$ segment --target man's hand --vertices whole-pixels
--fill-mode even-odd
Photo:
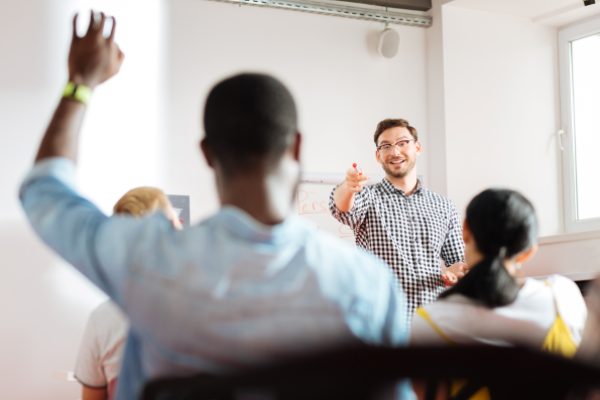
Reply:
[[[355,168],[348,168],[346,176],[346,186],[348,190],[352,193],[356,193],[361,191],[363,187],[367,182],[370,178],[370,176],[364,175],[359,175]]]
[[[447,286],[451,286],[455,284],[462,278],[467,274],[469,269],[467,264],[461,262],[453,264],[449,267],[442,273],[442,277],[444,280]]]
[[[73,36],[68,60],[69,76],[70,81],[76,84],[81,84],[93,89],[99,84],[109,79],[118,72],[123,61],[124,56],[114,41],[116,25],[114,18],[111,35],[107,39],[102,34],[106,18],[104,14],[100,13],[100,19],[95,21],[92,11],[90,25],[85,36],[80,38],[76,33],[77,14],[73,21]],[[79,135],[86,108],[86,106],[81,102],[63,98],[60,102],[47,129],[35,159],[36,163],[49,157],[64,157],[77,162]]]
[[[448,270],[447,270],[443,272],[441,276],[444,281],[446,286],[452,286],[458,282],[458,278],[453,273]]]
[[[99,84],[104,82],[118,73],[124,58],[124,55],[114,41],[114,37],[116,26],[116,21],[114,17],[110,17],[113,23],[110,35],[107,39],[103,35],[104,26],[107,18],[104,13],[100,13],[100,19],[94,19],[94,13],[92,10],[90,19],[90,23],[86,34],[82,37],[77,36],[76,27],[78,15],[76,14],[73,20],[73,35],[68,60],[69,80],[77,84],[82,84],[93,89]]]
[[[337,187],[334,193],[334,201],[337,208],[343,212],[347,212],[351,210],[354,204],[354,194],[361,191],[363,187],[370,178],[368,175],[359,175],[355,168],[349,168],[347,172],[345,181]]]

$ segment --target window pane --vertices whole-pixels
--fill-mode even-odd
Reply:
[[[600,34],[580,39],[572,42],[573,103],[574,121],[577,210],[577,219],[582,220],[600,217]]]

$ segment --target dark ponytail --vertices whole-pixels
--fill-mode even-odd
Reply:
[[[508,272],[504,266],[504,261],[530,248],[537,241],[537,221],[532,204],[518,192],[504,189],[488,189],[476,196],[467,207],[466,221],[479,251],[486,257],[471,269],[458,283],[440,296],[442,298],[458,293],[475,300],[490,308],[500,307],[512,303],[518,295],[519,287],[516,281]]]

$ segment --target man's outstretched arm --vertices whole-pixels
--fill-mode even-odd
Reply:
[[[92,90],[99,84],[109,79],[118,72],[122,63],[124,56],[114,41],[114,35],[116,27],[116,20],[112,18],[113,23],[111,32],[109,37],[104,37],[102,32],[107,18],[102,12],[99,17],[95,19],[92,11],[89,27],[85,36],[79,37],[76,32],[77,14],[73,21],[73,35],[68,59],[69,75],[69,81],[76,85],[82,85]],[[35,160],[36,163],[44,159],[52,157],[64,157],[77,162],[79,135],[85,112],[86,106],[83,102],[69,98],[62,98],[44,135]]]

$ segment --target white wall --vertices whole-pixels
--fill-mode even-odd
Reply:
[[[205,98],[211,86],[224,77],[242,71],[258,71],[270,73],[282,80],[293,92],[299,108],[301,129],[304,135],[303,156],[304,170],[314,172],[344,172],[355,161],[369,173],[381,173],[381,167],[375,162],[373,136],[377,122],[385,118],[400,117],[408,119],[420,132],[425,149],[419,164],[420,173],[427,173],[427,121],[426,104],[425,29],[394,25],[401,38],[399,55],[392,60],[385,59],[376,52],[377,38],[384,24],[372,22],[272,9],[193,0],[172,0],[170,15],[171,33],[169,49],[170,116],[168,134],[170,149],[168,191],[192,196],[192,219],[202,218],[216,209],[217,201],[211,174],[200,155],[197,144],[202,135],[201,112]]]
[[[0,14],[5,17],[0,29],[0,143],[0,235],[0,313],[3,322],[0,331],[0,389],[1,399],[38,400],[67,400],[79,398],[79,384],[51,380],[51,370],[72,370],[88,312],[106,297],[55,256],[33,234],[22,216],[16,193],[20,181],[30,166],[43,131],[67,79],[66,62],[72,12],[96,5],[118,17],[117,41],[127,56],[120,75],[96,92],[84,127],[79,176],[81,190],[106,211],[128,188],[148,184],[162,187],[171,194],[192,194],[192,217],[197,220],[216,210],[217,203],[211,174],[200,157],[196,144],[201,136],[200,111],[208,90],[218,79],[243,70],[273,73],[288,85],[296,97],[300,112],[300,124],[305,137],[303,157],[306,171],[343,172],[353,162],[358,162],[367,172],[381,172],[374,159],[372,136],[377,121],[387,117],[404,117],[419,128],[423,142],[427,141],[425,29],[394,25],[402,37],[399,57],[389,61],[376,54],[377,36],[384,24],[332,17],[193,0],[67,0],[0,1]],[[426,181],[427,149],[419,164]]]
[[[442,13],[442,6],[449,0],[432,0],[432,9],[428,12],[432,18],[432,26],[426,30],[427,68],[427,112],[428,124],[427,147],[429,151],[428,158],[428,187],[435,192],[444,196],[448,196],[448,184],[446,142],[446,105],[444,63],[444,42],[443,29],[444,21]]]
[[[557,29],[534,24],[528,19],[454,7],[449,3],[443,6],[443,46],[448,194],[462,214],[471,198],[486,187],[499,186],[519,190],[534,203],[540,222],[540,236],[562,234],[562,195],[560,163],[555,133],[559,128],[557,40]]]

